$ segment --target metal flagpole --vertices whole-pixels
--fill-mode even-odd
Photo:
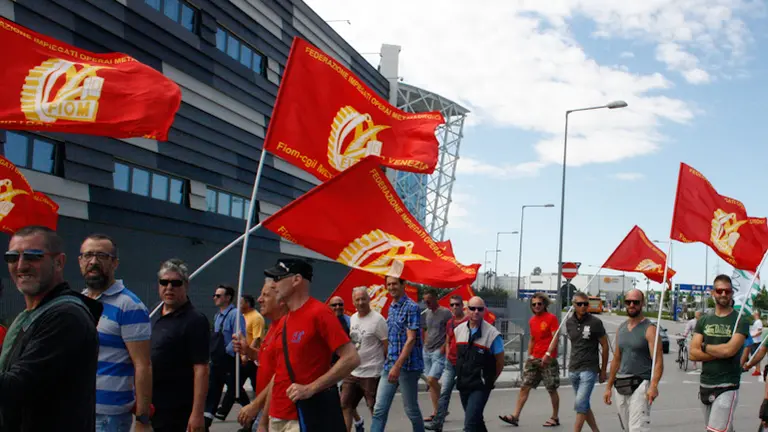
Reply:
[[[663,276],[662,289],[660,294],[659,309],[659,313],[656,325],[656,329],[654,342],[652,362],[651,371],[651,378],[655,370],[656,357],[657,351],[657,346],[659,339],[659,333],[660,333],[663,305],[664,294],[667,282],[669,263],[670,252],[672,247],[672,240],[670,237],[669,244],[667,254],[665,258],[664,274]]]
[[[740,319],[744,309],[747,300],[750,296],[753,289],[754,283],[765,261],[768,256],[768,252],[767,250],[758,266],[753,274],[752,278],[749,285],[749,288],[741,303],[739,312],[733,331],[732,336],[736,333]]]

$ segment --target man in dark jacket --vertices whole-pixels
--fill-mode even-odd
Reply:
[[[487,432],[484,421],[483,412],[491,391],[504,366],[504,354],[503,341],[499,332],[494,327],[484,320],[486,309],[483,299],[479,297],[473,297],[468,301],[469,320],[454,329],[457,347],[456,375],[457,379],[456,384],[465,413],[464,432]]]
[[[63,252],[63,242],[55,232],[45,227],[31,226],[18,230],[11,239],[5,257],[12,280],[25,299],[26,309],[19,314],[8,331],[0,358],[0,431],[27,432],[65,429],[71,432],[93,432],[95,428],[95,410],[96,374],[99,343],[96,327],[103,308],[101,304],[72,290],[64,280],[63,273],[66,257]]]

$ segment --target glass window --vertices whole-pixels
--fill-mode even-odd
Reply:
[[[220,28],[218,28],[216,34],[216,43],[217,49],[218,49],[223,52],[227,51],[226,50],[226,44],[227,36],[225,32]]]
[[[152,174],[152,178],[151,197],[162,200],[167,200],[168,194],[168,177],[155,173]]]
[[[181,25],[191,32],[195,32],[195,10],[187,5],[182,3],[181,8]]]
[[[261,74],[265,73],[264,72],[264,60],[263,56],[257,53],[255,53],[253,57],[253,69],[256,73]]]
[[[33,142],[33,152],[32,169],[53,174],[54,166],[54,145],[52,143],[36,139]]]
[[[244,200],[242,197],[234,196],[232,197],[231,216],[239,218],[243,218],[243,204]],[[247,209],[245,209],[245,210],[247,214]]]
[[[160,0],[145,0],[145,3],[151,7],[159,11],[160,9]]]
[[[113,184],[115,189],[128,192],[129,188],[129,176],[130,168],[124,164],[115,163],[115,167],[113,175]]]
[[[132,183],[131,191],[136,194],[144,196],[149,196],[149,172],[137,168],[133,168]]]
[[[211,189],[207,189],[206,200],[207,207],[207,211],[211,212],[215,212],[216,210],[216,201],[217,193],[216,191]]]
[[[183,202],[184,184],[181,180],[175,179],[171,179],[170,184],[170,192],[169,201],[176,204],[180,204]]]
[[[241,44],[240,62],[245,66],[250,68],[251,66],[252,52],[250,48],[244,44],[242,46]]]
[[[27,167],[28,141],[27,136],[22,135],[11,132],[6,132],[6,141],[4,145],[4,154],[6,159],[7,159],[15,165],[19,167]]]
[[[228,215],[230,214],[230,195],[222,192],[218,192],[218,206],[217,210],[219,214]]]
[[[237,60],[239,56],[240,43],[235,37],[228,33],[227,38],[227,54],[234,59]]]
[[[169,18],[174,21],[179,21],[179,5],[178,0],[164,0],[164,14]]]

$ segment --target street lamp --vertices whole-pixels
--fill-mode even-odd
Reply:
[[[567,149],[568,127],[568,117],[570,113],[575,112],[593,110],[606,108],[611,109],[623,108],[629,106],[625,101],[619,100],[608,103],[607,105],[575,109],[566,111],[565,118],[565,125],[562,180],[561,195],[561,207],[560,224],[559,245],[558,268],[557,288],[559,293],[562,282],[563,248],[564,222],[565,196],[566,172]],[[558,314],[562,309],[562,298],[558,295]]]
[[[499,236],[502,234],[509,234],[511,235],[518,234],[518,231],[512,231],[508,232],[497,232],[496,241],[495,263],[494,266],[494,286],[497,282],[498,268],[498,256],[499,248]]]
[[[519,240],[518,270],[517,275],[517,298],[520,298],[519,291],[520,291],[521,275],[522,252],[523,242],[523,231],[524,211],[527,206],[532,208],[536,207],[543,208],[553,208],[555,204],[545,204],[543,205],[523,205],[521,212],[521,222]]]

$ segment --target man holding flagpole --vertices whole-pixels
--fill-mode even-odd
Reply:
[[[739,321],[737,330],[733,332],[739,313],[732,308],[733,288],[730,276],[721,274],[716,277],[713,284],[713,297],[716,303],[714,313],[703,316],[697,323],[691,343],[689,356],[692,361],[702,361],[702,369],[699,396],[701,401],[707,431],[730,432],[734,430],[734,413],[737,403],[742,371],[740,362],[741,354],[748,332],[748,324],[746,320]]]

